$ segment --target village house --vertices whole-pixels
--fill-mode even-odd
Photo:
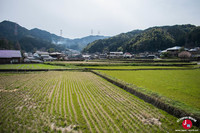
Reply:
[[[20,51],[18,50],[0,50],[0,62],[1,64],[12,63],[20,63],[22,59],[22,56]]]
[[[177,46],[173,46],[175,47],[169,48],[160,52],[161,55],[167,54],[168,57],[178,57],[179,53],[183,51],[188,51],[188,49],[183,47]]]
[[[174,57],[178,57],[179,50],[182,48],[179,46],[174,46],[174,47],[166,49],[166,50],[161,51],[161,53],[167,53],[171,56]]]
[[[24,62],[27,63],[41,63],[44,62],[40,60],[39,55],[32,56],[34,55],[31,53],[25,53],[23,54],[24,60]]]
[[[54,53],[49,53],[50,56],[58,60],[62,58],[63,57],[64,57],[62,53],[58,52],[52,52]]]
[[[191,56],[192,58],[200,60],[200,48],[199,47],[195,47],[195,48],[189,50],[189,51],[191,54]]]
[[[108,56],[109,59],[116,59],[123,58],[123,52],[110,52]]]
[[[34,57],[37,58],[41,59],[39,60],[48,61],[53,61],[57,59],[52,57],[51,57],[48,52],[46,52],[36,51],[36,53],[34,53]]]
[[[90,60],[91,59],[91,55],[87,54],[85,54],[81,56],[86,60]]]
[[[130,53],[126,52],[126,54],[125,52],[123,56],[125,57],[123,58],[132,58],[132,55]]]
[[[99,59],[107,59],[107,54],[99,54]]]
[[[134,56],[135,59],[154,59],[159,57],[155,54],[157,53],[151,53],[151,54],[147,52],[143,53],[140,53]]]

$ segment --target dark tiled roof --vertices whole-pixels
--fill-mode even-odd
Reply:
[[[8,58],[19,57],[17,58],[22,57],[21,54],[22,53],[18,50],[0,50],[0,58]]]

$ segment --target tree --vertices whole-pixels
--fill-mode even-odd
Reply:
[[[160,57],[163,58],[169,58],[170,57],[170,53],[169,52],[166,52],[162,53]]]
[[[186,48],[182,47],[179,49],[179,52],[185,51],[185,49]]]
[[[189,58],[191,57],[191,53],[186,51],[183,51],[179,53],[178,56],[180,58],[184,58],[182,59]]]
[[[55,49],[53,48],[49,48],[47,51],[50,53],[55,52]]]

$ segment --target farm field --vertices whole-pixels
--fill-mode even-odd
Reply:
[[[46,64],[60,65],[71,66],[71,65],[76,66],[105,66],[103,65],[107,66],[112,65],[118,65],[123,64],[125,63],[117,62],[108,62],[102,61],[104,62],[89,61],[55,61],[53,62],[46,62]]]
[[[4,64],[6,65],[2,64],[0,65],[0,69],[67,69],[67,67],[63,66],[56,66],[44,64]]]
[[[127,61],[56,61],[52,62],[46,62],[46,64],[58,65],[69,66],[84,67],[88,68],[89,67],[113,67],[117,66],[115,67],[122,66],[165,66],[170,67],[168,66],[175,67],[179,67],[183,66],[190,67],[196,66],[197,63],[180,62],[137,62],[131,61],[133,62]]]
[[[65,64],[107,64],[114,63],[114,64],[117,62],[113,62],[101,61],[103,62],[97,61],[54,61],[52,62],[46,62],[48,63],[52,63]],[[116,63],[120,63],[122,62],[118,62]]]
[[[181,122],[177,124],[177,118],[176,118],[136,97],[125,91],[115,86],[101,78],[89,72],[60,72],[51,71],[47,72],[11,73],[0,73],[0,132],[52,132],[56,131],[63,132],[67,131],[70,132],[116,132],[173,132],[177,129],[182,129]]]
[[[99,69],[164,69],[175,68],[177,69],[182,68],[192,68],[188,66],[183,67],[171,66],[88,66],[83,68]]]
[[[127,64],[114,64],[112,63],[105,66],[101,64],[94,64],[97,62],[89,62],[92,64],[84,64],[84,62],[81,63],[83,63],[81,66],[80,62],[72,62],[64,63],[66,62],[60,63],[52,62],[49,64],[16,64],[2,64],[0,65],[0,69],[82,69],[86,68],[95,69],[157,69],[174,68],[178,69],[179,68],[193,68],[194,66],[161,66],[127,66]],[[77,63],[79,64],[76,64]],[[197,65],[196,66],[197,68]]]
[[[144,93],[146,93],[150,95],[155,95],[155,94],[161,97],[161,98],[165,98],[173,102],[178,107],[185,110],[190,111],[199,115],[200,115],[200,81],[200,72],[199,68],[194,70],[163,70],[133,71],[113,71],[99,70],[97,71],[108,76],[116,80],[125,84],[129,84],[132,86],[136,86],[135,88]]]

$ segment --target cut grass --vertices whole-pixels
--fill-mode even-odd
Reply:
[[[180,108],[191,112],[200,115],[200,81],[200,69],[195,69],[197,70],[160,70],[138,71],[109,71],[101,70],[97,71],[100,72],[109,76],[115,80],[122,82],[125,84],[129,84],[133,87],[132,85],[136,85],[138,90],[149,95],[155,96],[164,99],[166,98],[172,104]]]

